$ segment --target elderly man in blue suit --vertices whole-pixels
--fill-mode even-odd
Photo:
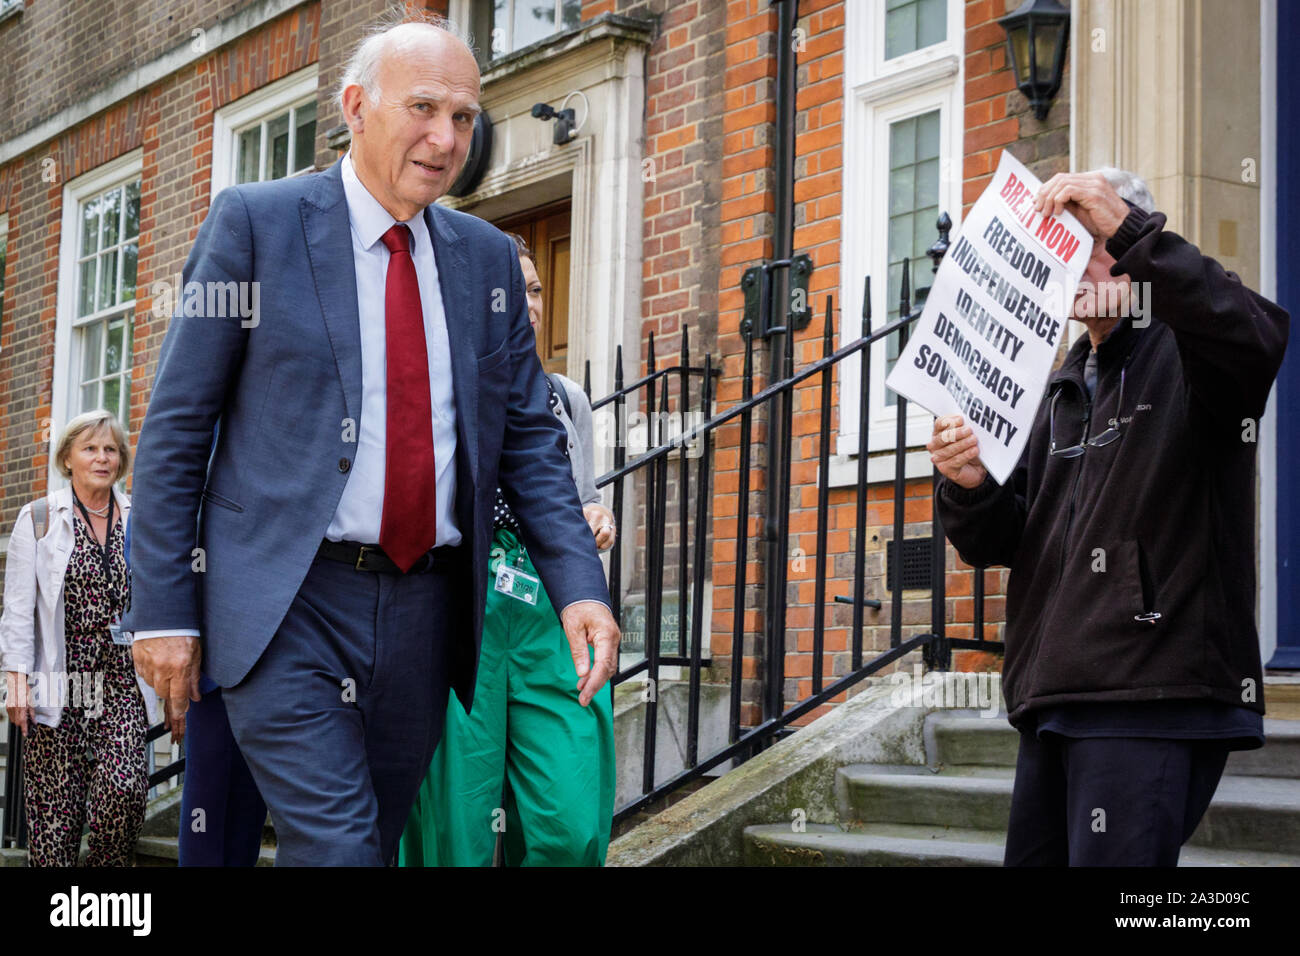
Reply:
[[[410,805],[442,731],[449,685],[470,709],[485,602],[494,492],[499,483],[528,537],[531,556],[557,608],[574,654],[576,692],[585,706],[616,669],[618,638],[603,572],[577,496],[537,355],[517,256],[510,240],[488,223],[435,205],[464,163],[478,106],[479,72],[469,48],[440,22],[392,26],[362,41],[345,74],[341,101],[353,141],[348,157],[321,174],[224,190],[215,200],[185,267],[183,306],[170,323],[137,453],[132,552],[133,604],[123,628],[133,632],[136,664],[179,720],[198,691],[201,641],[204,671],[222,687],[231,727],[276,825],[279,864],[383,864],[392,858]],[[211,307],[216,296],[191,291],[255,289],[256,316]]]

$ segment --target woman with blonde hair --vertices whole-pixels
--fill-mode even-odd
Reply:
[[[155,693],[135,674],[131,646],[117,625],[130,600],[123,540],[131,499],[113,486],[129,471],[130,455],[121,423],[108,411],[98,410],[79,415],[66,426],[55,449],[55,465],[70,485],[22,506],[12,532],[5,571],[4,608],[0,623],[0,668],[5,674],[7,716],[23,733],[22,763],[31,866],[76,866],[83,826],[89,825],[87,866],[130,866],[144,817],[147,788],[145,736],[156,707]]]

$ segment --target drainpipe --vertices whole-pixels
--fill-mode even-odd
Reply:
[[[775,406],[768,406],[767,506],[764,530],[767,548],[765,567],[766,628],[764,717],[777,717],[784,708],[783,696],[786,605],[787,556],[784,552],[785,530],[788,519],[788,462],[784,461],[788,436],[784,435],[784,423]],[[793,246],[796,87],[795,26],[798,16],[798,0],[770,0],[778,15],[776,62],[775,106],[773,259],[778,262],[792,258]],[[773,271],[771,293],[767,298],[767,328],[784,327],[786,331],[772,335],[769,350],[769,383],[781,379],[792,344],[792,325],[789,310],[790,270],[784,267]],[[792,401],[792,394],[782,398],[782,404]]]

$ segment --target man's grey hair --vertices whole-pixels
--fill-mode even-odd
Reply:
[[[1097,170],[1116,191],[1119,196],[1148,213],[1155,212],[1154,199],[1145,181],[1135,173],[1106,165]]]
[[[341,112],[343,108],[343,91],[351,85],[360,85],[371,102],[377,102],[381,94],[378,80],[379,66],[393,39],[390,35],[393,31],[411,24],[422,24],[441,30],[460,42],[469,54],[474,57],[471,35],[447,18],[421,10],[409,11],[402,5],[391,9],[371,26],[355,48],[346,64],[336,92],[336,98]]]

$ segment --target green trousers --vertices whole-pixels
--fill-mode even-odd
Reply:
[[[535,606],[495,590],[495,573],[500,561],[538,577],[522,546],[512,533],[498,529],[493,541],[484,629],[472,713],[468,715],[454,694],[449,701],[445,731],[414,804],[399,847],[399,866],[491,866],[498,834],[502,833],[505,864],[529,866],[603,866],[611,828],[615,784],[611,686],[604,686],[586,708],[578,702],[577,677],[567,639],[543,588]]]

